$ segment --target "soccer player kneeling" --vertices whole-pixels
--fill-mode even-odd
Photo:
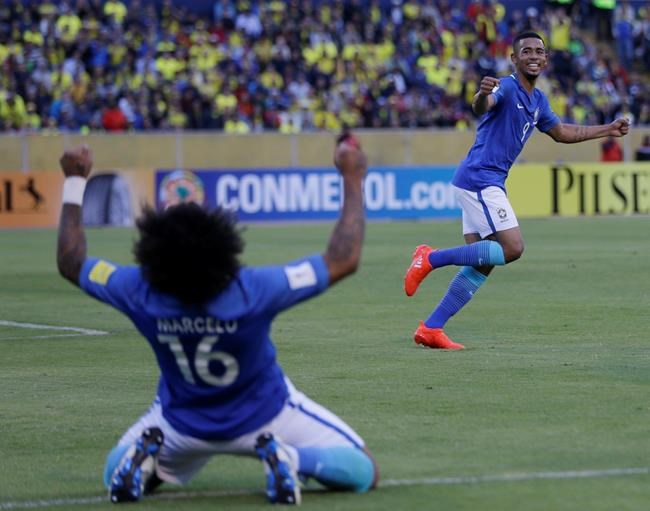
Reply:
[[[361,437],[343,420],[296,389],[280,368],[269,333],[276,314],[320,293],[358,269],[365,226],[361,188],[368,162],[355,137],[346,134],[338,139],[333,158],[344,182],[342,211],[323,254],[313,254],[282,265],[243,267],[238,260],[244,245],[239,227],[229,212],[218,208],[209,212],[195,204],[185,203],[157,211],[147,207],[137,222],[139,237],[133,248],[138,265],[126,266],[86,255],[86,240],[80,216],[85,184],[92,165],[91,151],[85,146],[66,151],[60,160],[65,178],[57,251],[58,269],[63,276],[90,295],[126,314],[153,349],[160,369],[159,389],[151,407],[128,429],[107,456],[104,478],[112,502],[136,501],[163,482],[183,484],[189,481],[214,455],[224,454],[257,456],[266,470],[266,493],[271,503],[300,504],[300,479],[312,478],[333,489],[364,492],[376,486],[379,472]]]

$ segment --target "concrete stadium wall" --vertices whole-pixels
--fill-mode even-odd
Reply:
[[[228,135],[220,133],[180,133],[143,134],[37,135],[0,136],[0,171],[37,171],[58,170],[58,159],[65,147],[81,143],[88,143],[93,149],[96,168],[213,168],[298,167],[330,166],[334,135],[325,133],[285,135],[275,133],[251,135]],[[368,131],[358,132],[371,165],[455,165],[464,157],[473,141],[474,133],[449,130],[426,131],[422,130]],[[528,143],[520,157],[521,162],[595,162],[600,160],[599,140],[570,145],[558,144],[543,134],[537,132]],[[633,130],[623,141],[627,161],[631,160],[645,133],[650,135],[650,128]]]

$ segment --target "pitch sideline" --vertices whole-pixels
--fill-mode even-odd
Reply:
[[[510,473],[474,476],[437,477],[410,479],[387,479],[379,483],[380,488],[415,486],[435,486],[490,483],[497,482],[515,482],[553,479],[557,480],[614,477],[650,474],[650,467],[640,467],[636,468],[618,468],[595,470],[551,471],[527,473]],[[0,511],[23,509],[42,509],[60,506],[85,505],[99,504],[108,502],[108,498],[103,495],[94,497],[10,502],[0,502]],[[145,499],[148,501],[165,501],[192,498],[208,498],[259,495],[265,494],[262,490],[244,489],[243,490],[205,491],[183,491],[155,494]]]
[[[62,337],[86,336],[94,336],[107,335],[108,332],[99,330],[89,329],[78,327],[61,326],[26,323],[4,320],[0,320],[0,326],[5,326],[17,328],[40,330],[45,330],[69,332],[71,333],[47,335],[41,335],[27,338],[30,339],[42,339]],[[3,340],[17,339],[20,337],[0,337],[0,341]]]

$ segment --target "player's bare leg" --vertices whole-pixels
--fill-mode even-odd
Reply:
[[[495,234],[485,238],[495,240],[500,244],[503,251],[506,264],[514,261],[520,258],[524,250],[524,241],[522,235],[521,230],[518,226],[506,230],[500,231]]]

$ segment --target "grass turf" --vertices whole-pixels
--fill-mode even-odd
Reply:
[[[444,247],[460,243],[459,222],[370,224],[360,271],[325,294],[280,315],[272,330],[282,365],[299,388],[343,417],[364,437],[379,464],[385,485],[366,495],[308,491],[302,505],[313,510],[475,509],[488,510],[644,510],[650,497],[649,473],[546,479],[534,474],[649,467],[650,293],[648,218],[607,218],[527,220],[521,224],[528,247],[521,261],[496,269],[466,309],[448,324],[448,334],[468,348],[461,352],[438,352],[417,347],[410,339],[419,319],[424,319],[443,294],[456,269],[443,267],[429,276],[412,299],[402,293],[402,278],[414,246],[422,242]],[[147,408],[155,392],[157,370],[152,352],[124,317],[69,285],[56,272],[54,231],[0,231],[0,320],[107,330],[110,335],[38,338],[64,332],[0,326],[0,510],[23,508],[42,499],[40,507],[56,509],[95,509],[109,506],[100,483],[104,456],[125,429]],[[159,497],[136,504],[133,509],[266,509],[261,465],[256,460],[224,457],[213,460],[186,488],[165,487]],[[247,264],[277,263],[324,249],[332,225],[249,226],[245,260]],[[88,230],[89,252],[128,264],[134,231],[119,229]],[[472,476],[486,479],[450,481],[435,478]]]

